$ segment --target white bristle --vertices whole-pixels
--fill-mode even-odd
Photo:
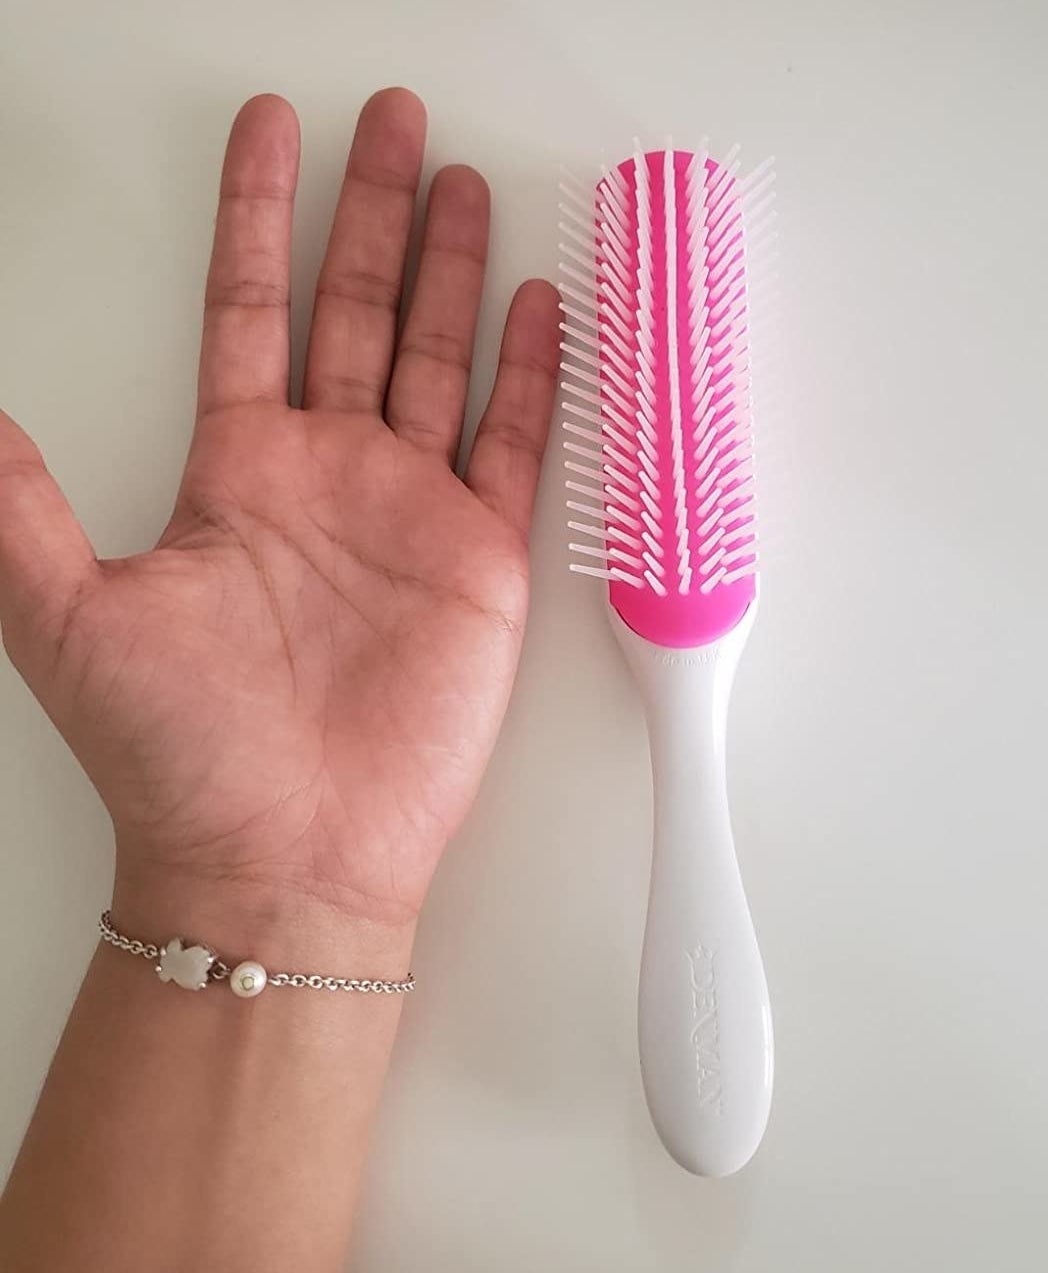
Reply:
[[[590,198],[590,192],[586,184],[566,167],[562,165],[560,169],[560,175],[561,179],[558,184],[558,188],[566,195],[585,209]]]
[[[599,353],[599,346],[596,337],[564,323],[559,325],[561,331],[562,331],[583,347],[591,350],[595,353]]]
[[[629,359],[633,356],[627,341],[631,336],[620,317],[612,312],[607,304],[601,303],[600,312],[603,316],[598,324],[601,331],[616,347],[620,355],[625,359]]]
[[[558,268],[563,274],[584,288],[592,287],[592,279],[586,273],[567,263],[561,262]]]
[[[629,193],[626,185],[617,169],[604,169],[602,180],[599,184],[598,189],[605,199],[617,209],[619,213],[624,219],[628,219],[629,211]]]
[[[608,365],[605,369],[607,379],[614,388],[615,395],[621,403],[624,399],[618,395],[624,395],[628,396],[630,392],[628,384],[613,360],[609,359]]]
[[[605,543],[612,542],[625,543],[639,552],[642,548],[642,542],[637,536],[629,534],[614,526],[606,528],[596,527],[573,521],[568,521],[568,528],[577,532],[587,534]]]
[[[765,216],[769,214],[777,200],[777,194],[774,190],[770,190],[758,201],[751,202],[747,201],[743,207],[743,217],[749,219],[751,225],[760,224]]]
[[[769,156],[750,171],[746,176],[737,183],[736,196],[742,204],[745,210],[747,205],[746,201],[753,196],[755,192],[767,189],[775,180],[774,157]]]
[[[565,342],[560,342],[560,348],[566,357],[570,356],[583,363],[584,366],[595,370],[599,369],[599,361],[589,352],[577,349]],[[562,362],[561,366],[565,371],[570,370],[574,373],[575,369]]]
[[[600,244],[613,268],[620,271],[626,271],[628,267],[628,260],[629,250],[622,236],[622,229],[616,222],[609,220],[601,220],[599,227],[601,237]]]
[[[558,209],[583,237],[591,236],[593,232],[592,217],[586,219],[572,203],[559,203]]]
[[[610,568],[621,565],[642,571],[645,563],[639,558],[619,548],[613,546],[606,549],[574,542],[569,544],[569,551],[600,561]]]
[[[623,317],[625,322],[629,323],[629,295],[627,286],[613,269],[608,269],[602,281],[607,284],[608,289],[607,294],[609,300]]]
[[[572,318],[576,323],[597,327],[595,317],[576,307],[568,304],[562,298],[566,296],[574,300],[571,289],[564,287],[559,289],[562,297],[561,309],[566,316]]]
[[[563,284],[558,289],[562,299],[561,308],[564,314],[582,327],[596,330],[598,326],[597,315],[590,312],[588,308],[590,303],[585,293]],[[569,305],[569,301],[577,302]]]
[[[589,447],[582,446],[569,440],[565,440],[562,445],[564,449],[574,454],[599,462],[602,458],[602,452]]]
[[[582,281],[583,285],[592,290],[593,286],[596,267],[596,258],[595,253],[589,253],[563,241],[558,243],[558,250],[561,256],[557,267],[563,273],[568,274],[570,269],[578,281]]]
[[[600,378],[582,367],[563,367],[565,376],[572,376],[584,384],[592,384],[593,388],[600,388]],[[576,388],[573,383],[569,385],[567,381],[562,381],[561,388],[572,388],[572,392],[577,392]],[[600,396],[596,393],[592,397],[600,403]]]
[[[570,393],[581,401],[599,408],[601,399],[598,394],[567,381],[563,381],[560,386],[564,391]]]
[[[595,328],[597,324],[597,315],[595,310],[592,284],[588,279],[577,286],[569,282],[558,281],[557,287],[561,297],[576,303],[572,314],[581,314],[581,322],[586,326]],[[567,313],[567,307],[562,304],[562,309]]]
[[[621,390],[627,394],[631,392],[622,380],[621,376],[630,376],[632,373],[626,360],[616,349],[609,347],[605,350],[607,357],[607,367],[609,378],[615,380]],[[612,371],[617,368],[620,375],[612,376]]]
[[[617,567],[607,570],[585,566],[572,562],[569,567],[572,571],[611,581],[617,580],[637,588],[643,588],[641,580],[634,575]]]
[[[587,277],[591,276],[594,268],[594,258],[583,251],[565,242],[561,242],[557,247],[563,256],[582,268],[586,273]]]
[[[599,428],[603,423],[600,415],[591,411],[568,402],[561,402],[561,409],[586,421],[595,425]]]

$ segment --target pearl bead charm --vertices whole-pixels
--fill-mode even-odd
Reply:
[[[243,998],[250,998],[259,995],[265,987],[268,979],[266,970],[260,963],[253,961],[244,961],[237,965],[230,975],[230,986],[234,994]]]

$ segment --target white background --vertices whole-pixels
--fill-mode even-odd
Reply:
[[[740,674],[731,723],[731,787],[739,848],[767,964],[777,1025],[777,1090],[767,1140],[751,1168],[724,1183],[690,1179],[664,1156],[646,1120],[634,1051],[635,985],[648,870],[649,776],[639,702],[604,622],[599,589],[567,574],[558,455],[551,453],[537,514],[534,611],[516,697],[478,806],[440,871],[414,961],[423,987],[407,1009],[351,1263],[358,1271],[530,1272],[1026,1270],[1044,1250],[1046,1093],[1044,722],[1046,390],[1044,121],[1048,116],[1048,12],[1042,3],[735,1],[420,3],[0,0],[0,398],[37,438],[103,554],[142,550],[166,521],[190,427],[200,297],[224,132],[239,101],[260,89],[284,92],[302,115],[305,155],[296,235],[299,333],[357,107],[374,87],[402,81],[428,99],[432,121],[431,163],[467,160],[491,179],[497,212],[472,414],[489,389],[498,322],[517,279],[555,269],[555,167],[621,157],[633,139],[741,142],[750,161],[777,154],[782,235],[779,409],[767,421],[761,499],[770,538],[760,617]],[[12,1157],[88,954],[112,873],[108,824],[93,792],[12,670],[0,666],[0,1160]]]

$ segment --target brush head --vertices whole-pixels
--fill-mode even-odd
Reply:
[[[643,154],[639,151],[603,175],[592,195],[567,185],[563,224],[564,387],[571,510],[587,517],[568,526],[592,542],[571,544],[574,570],[607,579],[611,604],[632,630],[659,645],[686,649],[711,642],[734,627],[756,599],[757,564],[749,342],[750,266],[756,233],[767,228],[773,176],[769,160],[740,181],[734,153],[718,164],[703,150],[697,154],[669,149]]]

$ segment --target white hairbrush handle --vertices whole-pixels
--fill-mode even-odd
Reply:
[[[735,856],[725,784],[725,731],[728,702],[737,662],[753,622],[754,605],[735,628],[717,641],[695,650],[674,650],[654,645],[635,634],[612,609],[611,622],[641,689],[647,714],[654,785],[654,840],[651,886],[640,981],[639,1040],[644,1087],[652,1119],[667,1150],[689,1172],[722,1177],[740,1169],[755,1152],[765,1129],[770,1106],[773,1066],[772,1024],[765,975]]]

